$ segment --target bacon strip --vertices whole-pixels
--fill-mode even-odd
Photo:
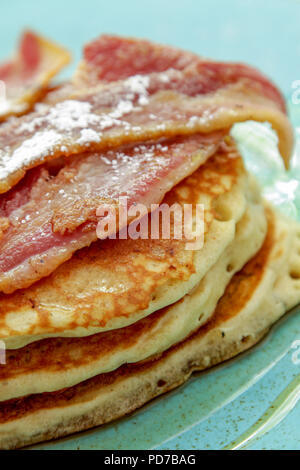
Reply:
[[[41,37],[30,31],[25,31],[20,39],[19,50],[16,58],[0,66],[0,79],[2,95],[0,98],[0,121],[13,114],[19,115],[24,113],[29,110],[41,95],[42,90],[46,87],[52,77],[56,75],[70,60],[70,54],[63,48]]]
[[[6,192],[22,178],[27,170],[53,158],[77,154],[87,150],[97,151],[129,143],[179,135],[190,135],[198,132],[205,133],[230,127],[236,122],[252,119],[260,121],[269,121],[278,133],[281,153],[287,166],[293,143],[293,135],[291,126],[278,100],[271,100],[262,81],[238,76],[231,73],[228,78],[217,81],[209,79],[210,74],[199,73],[198,66],[181,72],[173,70],[148,76],[134,76],[124,81],[99,86],[97,90],[90,93],[77,93],[70,99],[7,123],[0,130],[0,192]],[[216,72],[222,78],[223,68]]]
[[[196,67],[203,85],[202,93],[212,91],[243,78],[249,79],[262,85],[268,97],[279,105],[282,110],[286,111],[284,99],[277,87],[266,77],[254,68],[244,64],[216,62],[201,58],[195,54],[175,48],[154,43],[144,40],[107,35],[101,35],[100,37],[86,45],[84,49],[84,57],[75,74],[73,81],[75,85],[83,87],[94,86],[98,84],[122,80],[135,75],[146,75],[156,72],[162,72],[171,69],[184,70],[193,65]]]
[[[74,91],[74,85],[70,87],[70,96],[52,105],[42,105],[42,109],[4,124],[0,129],[0,193],[4,193],[0,200],[0,291],[7,293],[26,287],[51,272],[77,250],[96,240],[97,207],[102,206],[117,206],[119,196],[129,196],[129,203],[159,203],[167,191],[193,171],[215,152],[226,131],[236,122],[248,120],[269,121],[278,133],[281,152],[287,165],[293,144],[292,128],[286,116],[284,103],[280,93],[266,78],[253,69],[239,64],[222,64],[202,60],[193,55],[133,40],[115,41],[112,48],[112,38],[106,37],[105,47],[98,42],[92,52],[86,53],[87,67],[95,67],[96,87],[87,91]],[[55,167],[63,158],[61,169]],[[62,95],[69,92],[66,86]]]
[[[166,193],[176,184],[194,171],[212,155],[223,140],[224,134],[221,132],[208,135],[199,135],[157,143],[149,143],[127,148],[117,151],[109,151],[104,154],[96,154],[82,155],[68,161],[56,176],[51,176],[51,171],[44,166],[29,171],[24,179],[14,188],[3,196],[0,202],[0,227],[3,227],[0,243],[0,290],[9,293],[19,288],[27,287],[40,278],[49,274],[64,261],[71,257],[74,251],[88,245],[97,239],[96,226],[98,219],[95,214],[100,205],[118,207],[120,195],[128,198],[128,207],[137,203],[143,203],[149,211],[151,203],[160,203]]]
[[[84,58],[77,69],[73,82],[78,86],[94,86],[101,82],[105,83],[115,81],[122,80],[135,75],[147,75],[156,72],[163,72],[169,69],[182,70],[186,69],[188,66],[199,62],[199,57],[192,53],[171,47],[154,43],[144,40],[132,38],[127,38],[109,35],[101,35],[99,38],[91,42],[84,47]]]

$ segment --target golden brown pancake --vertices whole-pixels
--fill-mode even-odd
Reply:
[[[110,240],[94,243],[90,248],[79,251],[51,275],[30,287],[10,295],[0,295],[0,339],[5,340],[7,348],[18,348],[38,339],[55,336],[84,336],[129,325],[153,312],[177,301],[197,285],[206,273],[215,263],[234,238],[236,224],[241,218],[250,202],[261,204],[259,189],[252,183],[234,146],[229,147],[218,153],[191,176],[178,185],[168,193],[163,202],[170,204],[200,203],[205,206],[205,235],[203,248],[195,251],[186,249],[186,240],[131,240]]]
[[[210,158],[196,171],[174,187],[162,201],[168,205],[202,204],[204,208],[204,243],[195,250],[187,250],[187,240],[166,239],[108,240],[94,243],[88,248],[76,251],[73,257],[56,269],[55,256],[47,263],[44,249],[51,238],[42,247],[31,227],[35,227],[45,240],[45,227],[34,219],[21,218],[21,222],[34,221],[16,232],[15,245],[6,231],[7,251],[2,250],[2,270],[9,281],[0,297],[0,340],[5,341],[7,364],[0,367],[0,449],[11,449],[63,436],[114,420],[136,409],[157,396],[185,382],[194,371],[205,369],[236,355],[259,341],[278,318],[300,301],[300,224],[285,219],[264,203],[255,180],[248,174],[232,140],[227,136]],[[107,37],[97,40],[91,63],[97,55],[94,89],[76,89],[72,83],[50,94],[36,112],[1,125],[2,193],[19,182],[28,170],[53,160],[53,175],[60,163],[54,159],[87,151],[119,147],[123,144],[204,132],[209,135],[218,129],[225,133],[234,123],[252,119],[270,122],[278,136],[279,148],[287,167],[292,150],[293,134],[282,95],[268,80],[256,71],[240,64],[224,64],[192,58],[193,65],[181,65],[178,69],[167,61],[145,55],[145,50],[170,51],[149,44],[142,54],[141,41]],[[83,200],[67,214],[64,200],[59,197],[53,202],[55,215],[49,222],[49,227],[61,235],[91,220],[79,218],[93,213],[98,204]],[[25,195],[17,187],[16,196],[2,199],[4,216],[11,213],[7,209]],[[131,62],[129,51],[135,59],[138,51],[147,69],[135,70],[142,60]],[[52,193],[67,195],[65,180],[61,180],[62,190],[56,184]],[[85,247],[96,239],[87,237],[88,224],[82,228]],[[93,181],[101,188],[93,162],[89,160]],[[66,261],[67,245],[61,244],[60,263]],[[115,61],[102,44],[114,44]],[[32,200],[32,213],[36,215],[40,192]],[[3,231],[10,229],[10,220],[2,219]],[[30,257],[36,245],[41,258]],[[119,170],[125,181],[130,172]],[[35,186],[29,182],[27,189],[34,192]],[[85,172],[84,184],[91,185]],[[174,219],[171,224],[171,234],[175,231]],[[89,157],[83,153],[84,165]],[[70,175],[67,168],[66,182]]]
[[[251,204],[238,224],[234,241],[229,245],[220,258],[195,288],[176,303],[152,314],[129,326],[116,330],[112,330],[81,338],[51,338],[32,343],[20,349],[8,351],[6,355],[6,365],[0,368],[0,401],[28,394],[53,391],[72,386],[93,376],[113,370],[125,363],[135,363],[160,353],[182,340],[208,321],[232,276],[243,267],[246,262],[257,253],[264,241],[266,229],[265,211],[263,207],[258,208],[256,204]]]
[[[300,229],[298,223],[286,220],[281,216],[275,215],[270,223],[268,235],[262,248],[256,256],[246,264],[244,268],[233,277],[224,294],[218,303],[212,319],[186,340],[170,348],[159,356],[139,363],[124,365],[112,372],[100,374],[75,386],[60,391],[33,395],[0,403],[0,442],[2,448],[12,448],[26,445],[43,440],[55,438],[111,421],[132,411],[153,398],[181,384],[196,370],[202,370],[227,359],[247,349],[264,336],[272,324],[290,307],[300,301]]]

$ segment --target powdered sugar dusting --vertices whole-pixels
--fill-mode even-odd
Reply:
[[[57,104],[52,107],[41,107],[39,112],[30,120],[26,120],[20,125],[16,131],[20,135],[34,132],[46,127],[50,127],[66,135],[70,135],[74,130],[85,131],[95,127],[100,131],[116,125],[116,126],[124,124],[120,119],[130,113],[135,109],[134,100],[140,106],[148,104],[147,94],[147,87],[149,83],[149,78],[137,75],[126,80],[123,86],[124,91],[127,91],[123,100],[124,93],[120,93],[120,97],[114,107],[107,113],[99,113],[97,106],[97,95],[93,103],[88,101],[80,100],[66,100]],[[99,142],[99,133],[95,132],[84,133],[84,139],[83,134],[80,132],[79,140],[75,143],[88,143],[88,136],[90,136],[90,143],[94,142]]]
[[[68,132],[74,129],[80,129],[87,128],[91,125],[97,123],[98,116],[91,113],[91,104],[87,102],[83,102],[72,100],[67,100],[52,107],[48,108],[39,116],[30,121],[24,123],[19,127],[18,132],[20,134],[27,133],[31,133],[40,128],[49,124],[58,131],[63,132]]]
[[[14,151],[10,157],[0,152],[0,178],[3,179],[7,177],[11,173],[19,169],[20,167],[25,166],[33,160],[37,159],[50,153],[51,154],[53,147],[57,146],[62,141],[62,136],[53,130],[48,130],[50,131],[38,132],[31,138],[26,140]]]
[[[13,129],[14,137],[11,141],[11,147],[5,143],[6,135],[0,133],[0,163],[1,169],[0,178],[5,178],[11,173],[22,167],[29,167],[44,157],[55,153],[68,154],[75,145],[87,148],[102,141],[102,131],[114,127],[123,127],[125,134],[131,131],[136,132],[140,131],[140,126],[133,126],[121,118],[149,103],[147,88],[149,84],[149,77],[137,75],[126,80],[112,91],[108,86],[104,94],[98,95],[66,100],[58,103],[53,106],[40,106],[32,114],[20,119]],[[103,111],[109,108],[108,112]]]
[[[89,145],[92,141],[96,142],[100,142],[101,138],[101,135],[97,134],[98,133],[91,129],[83,129],[82,131],[81,129],[80,137],[77,142],[78,142],[79,145]]]
[[[4,98],[3,99],[0,95],[0,116],[3,116],[10,112],[11,106],[10,102]]]
[[[149,76],[136,75],[129,78],[125,81],[125,85],[129,88],[131,92],[136,94],[139,95],[138,102],[141,106],[148,104],[148,95],[147,88],[149,87],[150,81]]]
[[[134,108],[134,107],[131,101],[127,100],[121,100],[118,104],[114,111],[110,112],[108,116],[111,118],[116,119],[120,118],[125,115],[131,112]]]
[[[124,152],[108,151],[106,155],[102,155],[101,159],[105,165],[107,165],[111,180],[114,184],[104,185],[102,187],[101,196],[104,198],[113,198],[118,197],[120,193],[124,193],[129,198],[133,197],[136,191],[136,184],[137,182],[140,190],[146,190],[149,186],[149,181],[152,181],[158,171],[162,171],[170,166],[171,155],[168,153],[170,149],[167,145],[164,146],[158,143],[151,145],[140,145],[135,147],[133,155],[129,155]]]
[[[79,92],[74,94],[72,99],[64,100],[53,105],[41,106],[39,110],[20,118],[9,126],[2,126],[0,130],[0,165],[2,169],[0,176],[1,189],[7,189],[10,183],[1,181],[14,172],[21,168],[28,169],[50,157],[68,156],[83,151],[105,148],[106,143],[112,144],[114,138],[119,145],[138,140],[162,137],[171,130],[180,134],[182,127],[191,128],[190,133],[194,132],[209,119],[207,106],[195,105],[193,101],[183,101],[180,93],[177,101],[173,99],[174,95],[166,95],[166,99],[156,99],[155,95],[157,91],[167,90],[178,84],[177,76],[174,83],[173,70],[166,73],[147,76],[135,75],[123,81],[99,87],[98,91],[92,91],[85,94]]]

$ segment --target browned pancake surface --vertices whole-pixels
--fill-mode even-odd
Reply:
[[[142,332],[153,326],[153,322],[157,321],[164,313],[164,308],[160,311],[151,315],[127,328],[99,334],[88,338],[52,339],[33,344],[9,354],[7,366],[0,369],[0,380],[9,379],[10,369],[22,371],[29,367],[45,367],[48,363],[50,367],[65,368],[76,365],[76,360],[79,366],[85,361],[89,361],[102,349],[104,355],[116,342],[123,341],[125,345],[136,340]],[[157,362],[164,359],[181,347],[180,343],[159,356],[140,363],[124,365],[112,372],[101,374],[77,385],[60,391],[33,395],[26,397],[2,402],[0,406],[0,424],[40,410],[66,406],[71,399],[72,404],[90,399],[100,389],[110,386],[130,376],[149,371]],[[225,293],[218,303],[212,320],[202,327],[182,343],[187,343],[203,336],[219,324],[230,319],[239,313],[250,298],[261,279],[274,243],[274,229],[272,216],[269,212],[269,230],[263,246],[256,256],[247,263],[242,270],[235,275],[227,287]],[[80,353],[78,357],[72,357],[71,351],[79,349]],[[55,355],[56,364],[51,363]]]

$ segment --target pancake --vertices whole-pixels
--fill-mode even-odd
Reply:
[[[202,167],[167,194],[163,202],[171,205],[176,202],[182,205],[186,203],[203,204],[205,209],[205,232],[203,248],[198,250],[186,250],[186,240],[141,239],[110,240],[94,243],[90,248],[79,251],[51,275],[25,290],[21,290],[9,295],[0,295],[0,339],[4,340],[8,349],[19,348],[34,341],[48,337],[61,336],[84,336],[127,326],[154,312],[179,300],[196,286],[218,259],[234,238],[236,225],[245,212],[248,202],[260,202],[260,191],[248,175],[233,143],[228,141],[215,156],[210,158]]]
[[[263,337],[273,323],[291,307],[300,300],[300,225],[277,215],[270,216],[268,235],[260,251],[231,280],[217,306],[211,320],[182,342],[172,347],[158,357],[134,364],[126,364],[112,372],[98,375],[75,386],[55,392],[33,395],[4,402],[0,406],[0,448],[15,448],[45,440],[59,437],[105,423],[129,413],[155,397],[179,385],[188,379],[193,371],[202,370],[227,359],[249,348]]]
[[[138,40],[103,35],[85,49],[84,60],[74,81],[48,95],[48,99],[25,116],[14,118],[1,125],[0,154],[3,163],[0,229],[2,236],[0,268],[3,277],[0,298],[0,340],[5,342],[6,364],[0,367],[0,449],[11,449],[62,436],[112,421],[136,409],[157,396],[185,382],[194,371],[201,371],[244,351],[260,340],[281,316],[300,301],[300,224],[286,219],[262,200],[260,187],[245,168],[234,141],[228,134],[233,124],[250,119],[269,122],[277,133],[279,150],[287,168],[293,145],[292,127],[286,115],[286,106],[280,91],[265,77],[247,65],[204,60],[188,53]],[[196,219],[196,204],[203,206],[203,236],[200,240],[178,239],[177,216],[171,216],[169,237],[163,236],[166,220],[175,205],[181,208],[186,222],[185,204],[193,206],[192,229],[199,228]],[[124,195],[130,207],[137,208],[148,229],[148,240],[139,220],[136,232],[140,237],[120,238],[132,220],[129,209],[127,221],[121,220],[121,199]],[[25,43],[25,63],[40,41],[30,32]],[[103,227],[115,208],[117,213],[116,225]],[[159,217],[150,202],[170,212]],[[133,143],[130,149],[121,146]]]
[[[220,258],[193,290],[176,303],[150,315],[130,326],[82,338],[53,338],[39,341],[17,350],[6,351],[6,367],[0,367],[0,401],[31,394],[53,391],[72,386],[96,375],[114,370],[123,364],[139,362],[164,351],[173,345],[181,341],[208,321],[232,276],[243,267],[246,262],[256,254],[263,244],[267,229],[265,211],[263,205],[251,203],[237,225],[236,236]]]

